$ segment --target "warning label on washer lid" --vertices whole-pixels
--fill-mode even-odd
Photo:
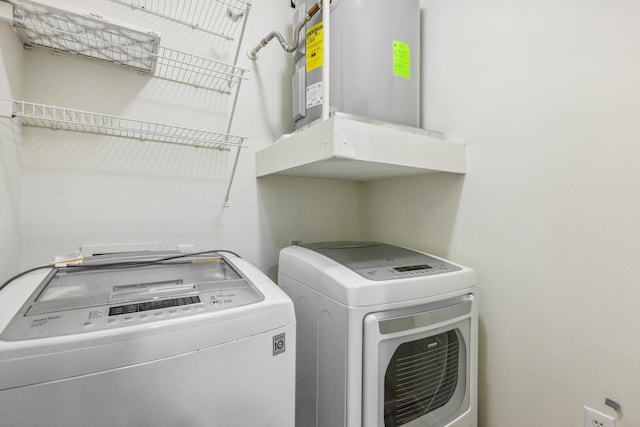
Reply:
[[[318,23],[310,28],[306,31],[306,52],[305,56],[306,68],[306,73],[322,66],[323,60],[323,53],[322,49],[323,41],[323,32],[322,23]]]
[[[323,104],[323,82],[318,82],[313,84],[306,87],[306,108],[308,109],[315,106]]]
[[[409,79],[410,75],[410,46],[407,44],[393,39],[393,75]]]

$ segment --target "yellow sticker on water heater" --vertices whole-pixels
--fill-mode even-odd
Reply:
[[[323,45],[323,31],[322,22],[313,26],[306,31],[306,53],[305,57],[306,63],[306,73],[322,66],[323,58],[323,53],[322,49]]]
[[[410,46],[407,44],[393,39],[393,75],[401,77],[408,79],[410,78]]]

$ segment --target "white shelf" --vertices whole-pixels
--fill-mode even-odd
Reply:
[[[273,175],[282,175],[362,181],[366,181],[411,175],[441,172],[464,174],[466,170],[465,163],[465,146],[430,136],[423,130],[339,115],[335,115],[326,121],[319,121],[290,135],[285,135],[272,144],[256,153],[256,173],[258,177]]]
[[[245,137],[225,134],[158,123],[135,120],[126,118],[41,104],[13,100],[4,102],[11,102],[11,117],[19,118],[23,125],[97,134],[118,137],[128,138],[222,150],[228,150],[232,147],[243,147]]]
[[[190,85],[199,88],[212,90],[227,94],[231,93],[235,86],[239,85],[241,81],[247,79],[244,76],[247,70],[240,67],[193,55],[160,46],[156,55],[157,61],[157,66],[153,75],[154,77],[168,80]]]
[[[76,9],[68,8],[62,9],[49,4],[27,0],[8,0],[13,6],[13,26],[27,48],[40,48],[112,63],[133,69],[148,74],[153,74],[156,64],[156,57],[160,41],[160,35],[154,31],[117,22],[95,14]]]
[[[160,36],[157,32],[119,23],[91,13],[77,10],[61,9],[39,2],[11,0],[14,8],[13,15],[13,25],[26,48],[40,49],[67,54],[108,63],[163,79],[229,94],[232,90],[244,77],[247,70],[239,67],[160,46]]]
[[[241,82],[247,70],[236,66],[240,47],[251,4],[250,0],[112,0],[192,27],[237,42],[233,65],[220,62],[160,46],[160,36],[157,32],[117,22],[86,11],[56,7],[52,0],[5,0],[13,6],[12,23],[27,48],[43,49],[112,64],[159,78],[233,95],[233,101],[225,134],[218,133],[65,108],[19,101],[0,100],[0,117],[16,117],[26,126],[34,126],[183,145],[224,150],[236,147],[235,159],[225,197],[227,207],[241,149],[244,145],[244,137],[229,134],[233,120]]]
[[[251,4],[251,0],[193,0],[189,2],[184,0],[111,0],[114,2],[122,4],[189,26],[194,29],[200,30],[229,40],[233,40],[247,15]]]

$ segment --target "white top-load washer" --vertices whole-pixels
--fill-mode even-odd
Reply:
[[[295,318],[292,302],[273,282],[246,261],[225,251],[204,254],[148,253],[91,257],[78,266],[45,269],[26,274],[14,280],[0,292],[0,424],[7,427],[166,426],[209,426],[224,427],[253,426],[294,427]]]
[[[297,314],[296,425],[308,427],[475,427],[477,423],[477,288],[474,271],[456,263],[410,249],[374,242],[324,242],[285,248],[280,253],[278,284],[293,299]]]

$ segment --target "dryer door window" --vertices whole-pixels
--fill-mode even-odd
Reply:
[[[450,406],[459,407],[464,393],[455,393],[464,387],[464,353],[464,344],[459,330],[450,330],[432,336],[401,344],[396,349],[387,366],[384,383],[384,427],[392,427],[405,425],[411,421],[437,410],[451,402]]]
[[[470,379],[471,375],[470,344],[472,313],[472,297],[467,297],[431,306],[424,306],[398,312],[371,313],[364,318],[363,380],[363,425],[381,427],[451,427],[461,425],[459,418],[465,418],[470,411]]]

